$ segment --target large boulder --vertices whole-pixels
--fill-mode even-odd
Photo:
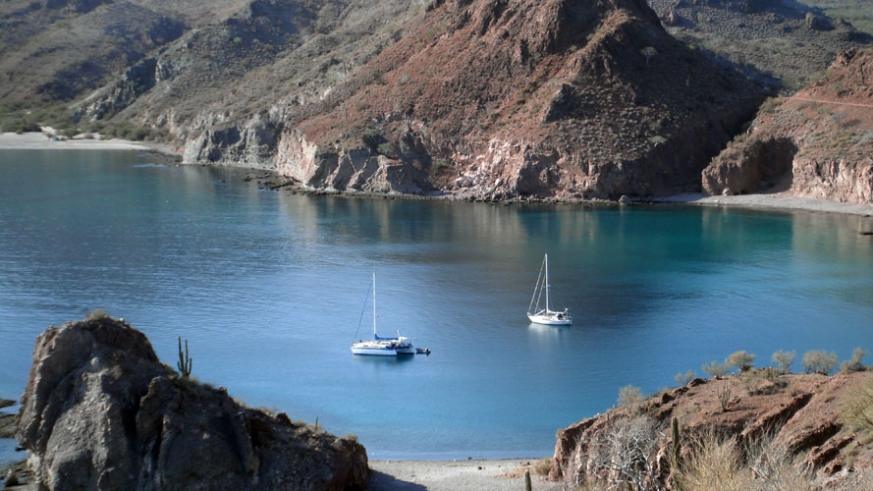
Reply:
[[[16,437],[29,452],[28,463],[43,490],[169,490],[173,489],[320,490],[363,489],[369,469],[365,449],[353,439],[337,437],[301,424],[293,424],[285,414],[273,415],[239,405],[224,391],[179,375],[158,360],[146,336],[123,321],[101,316],[49,328],[37,338],[31,370],[22,400]]]

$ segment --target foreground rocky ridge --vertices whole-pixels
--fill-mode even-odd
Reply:
[[[100,316],[47,329],[37,340],[33,363],[22,399],[16,438],[28,451],[28,464],[41,489],[114,489],[147,490],[182,489],[325,490],[363,489],[368,473],[366,450],[352,438],[338,438],[316,428],[291,422],[285,414],[274,415],[239,405],[222,388],[216,389],[177,374],[159,362],[146,336],[122,321]]]
[[[873,430],[870,425],[854,425],[858,420],[850,415],[868,414],[873,404],[873,374],[866,372],[843,373],[833,376],[818,374],[781,374],[774,369],[768,368],[710,380],[695,379],[680,387],[663,391],[642,401],[620,406],[559,431],[550,477],[593,489],[622,482],[635,483],[641,489],[679,489],[677,482],[685,489],[777,489],[810,490],[825,489],[864,490],[873,487],[873,452],[869,445]],[[704,480],[698,471],[703,463],[724,472]]]
[[[825,74],[807,88],[787,97],[771,101],[752,123],[748,131],[734,142],[706,168],[703,174],[703,188],[711,194],[742,194],[771,190],[782,191],[795,196],[853,203],[870,203],[873,199],[873,55],[872,49],[860,50],[851,49],[841,54]]]

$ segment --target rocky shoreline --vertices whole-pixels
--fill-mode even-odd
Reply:
[[[625,199],[618,202],[595,199],[518,198],[498,201],[470,196],[463,197],[452,195],[412,195],[392,193],[388,194],[359,191],[337,191],[309,189],[294,180],[280,175],[275,171],[260,169],[249,169],[243,180],[253,180],[263,187],[278,191],[319,195],[331,195],[354,198],[399,199],[436,199],[473,201],[507,205],[518,203],[562,203],[598,206],[644,205],[651,203],[676,203],[706,206],[717,206],[772,210],[789,210],[857,215],[873,217],[873,204],[848,203],[792,196],[783,192],[759,193],[728,196],[712,196],[701,193],[642,199]],[[139,150],[151,152],[169,164],[209,166],[214,164],[180,164],[180,156],[168,146],[164,145],[120,140],[92,140],[82,139],[53,141],[41,133],[18,134],[12,133],[0,133],[0,149],[48,149],[67,150],[74,149],[97,150]]]

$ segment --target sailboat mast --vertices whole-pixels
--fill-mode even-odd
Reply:
[[[546,297],[546,304],[545,302],[546,311],[547,316],[549,312],[549,293],[548,260],[548,256],[549,255],[545,254],[545,275]]]
[[[376,283],[375,270],[373,273],[373,328],[374,340],[376,337]]]

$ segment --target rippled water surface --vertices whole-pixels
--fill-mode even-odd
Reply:
[[[556,430],[614,405],[620,387],[631,383],[650,393],[675,384],[674,377],[738,350],[757,354],[757,366],[769,365],[773,351],[825,349],[846,360],[856,346],[873,349],[873,238],[857,232],[873,229],[870,218],[809,213],[772,213],[665,205],[633,207],[531,206],[306,196],[260,189],[257,181],[243,182],[244,170],[152,165],[150,155],[126,152],[1,151],[0,156],[0,397],[19,398],[25,382],[35,337],[48,326],[79,319],[98,307],[127,320],[150,338],[161,359],[175,366],[177,335],[189,340],[194,376],[226,389],[249,405],[284,411],[293,419],[315,422],[336,434],[356,433],[372,458],[536,457],[552,454]],[[374,266],[377,272],[380,333],[400,331],[433,353],[393,361],[352,356],[348,345],[372,329],[366,299]],[[554,301],[575,316],[572,328],[530,326],[525,315],[543,255],[549,253]]]

